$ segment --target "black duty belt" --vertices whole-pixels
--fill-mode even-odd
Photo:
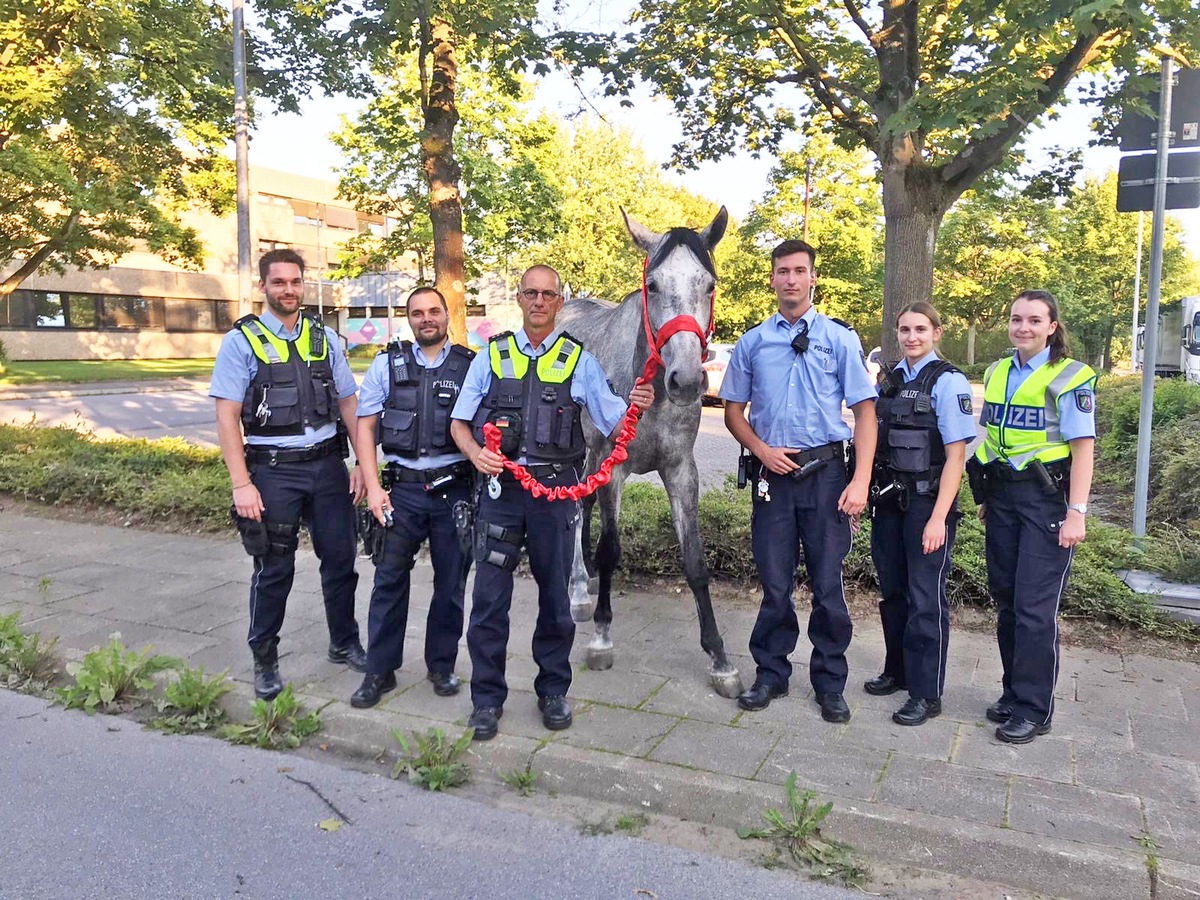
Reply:
[[[245,445],[245,459],[248,464],[260,464],[265,463],[271,466],[283,463],[306,462],[342,453],[341,441],[336,436],[311,447],[295,448],[276,448],[257,445]]]
[[[569,471],[578,477],[575,464],[564,462],[556,463],[531,463],[523,466],[529,473],[539,480]],[[506,468],[499,477],[501,482],[515,482],[517,478]]]
[[[445,466],[426,469],[415,469],[395,463],[389,463],[386,469],[386,473],[391,479],[393,483],[417,483],[430,484],[446,478],[456,479],[460,478],[465,479],[469,477],[474,468],[468,463],[464,461]]]
[[[1042,479],[1042,475],[1038,470],[1038,466],[1032,463],[1020,470],[1015,470],[1006,462],[1002,460],[995,460],[985,468],[987,476],[1002,481],[1016,482]],[[1070,467],[1069,462],[1059,462],[1042,464],[1044,471],[1052,478],[1059,481],[1069,477]]]
[[[821,461],[833,459],[843,459],[845,451],[844,441],[836,441],[818,447],[787,454],[789,458],[799,466],[814,461]]]

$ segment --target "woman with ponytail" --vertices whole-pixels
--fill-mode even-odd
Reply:
[[[1016,297],[1009,315],[1009,337],[1017,352],[987,369],[982,421],[988,432],[967,467],[986,532],[986,555],[989,591],[998,608],[997,636],[1003,669],[1002,696],[987,711],[987,718],[998,724],[997,739],[1020,745],[1050,731],[1059,665],[1058,612],[1076,545],[1085,539],[1087,504],[1092,478],[1095,429],[1095,371],[1071,357],[1055,297],[1045,290],[1028,290]]]

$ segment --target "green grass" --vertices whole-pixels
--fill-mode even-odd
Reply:
[[[207,378],[212,374],[214,359],[67,360],[59,361],[9,361],[0,377],[0,386],[15,386],[36,384],[75,383],[89,383],[110,381],[145,380],[182,377]]]

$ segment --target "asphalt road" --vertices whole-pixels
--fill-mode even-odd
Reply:
[[[121,436],[152,438],[179,436],[190,442],[215,447],[217,442],[213,405],[205,385],[191,390],[144,393],[131,392],[69,397],[45,397],[0,401],[0,423],[26,423],[32,420],[44,426],[66,425],[89,430],[102,437]],[[705,406],[695,449],[702,490],[721,487],[727,474],[736,473],[738,446],[723,425],[723,409],[715,406]],[[974,385],[976,410],[982,402],[982,387]],[[659,484],[657,474],[631,478]],[[843,418],[852,425],[853,415],[845,409]]]
[[[585,836],[572,827],[446,795],[429,794],[410,785],[293,756],[235,747],[209,738],[172,738],[142,730],[135,722],[50,708],[44,701],[0,690],[0,817],[7,825],[0,849],[0,898],[15,900],[73,897],[118,898],[411,898],[421,900],[654,897],[659,900],[750,897],[760,900],[847,900],[860,894],[799,880],[796,876],[625,837]],[[322,830],[319,823],[333,819],[344,823],[335,831]]]

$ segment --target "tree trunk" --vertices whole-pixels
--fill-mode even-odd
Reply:
[[[0,297],[9,297],[24,280],[35,273],[48,258],[61,249],[73,238],[78,227],[81,211],[77,209],[71,211],[57,234],[27,258],[12,272],[0,282]],[[0,264],[0,271],[10,263],[11,259]]]
[[[967,357],[966,361],[968,365],[974,365],[975,361],[975,353],[977,330],[976,322],[972,321],[968,324],[967,341]]]
[[[459,185],[462,170],[454,155],[453,134],[459,118],[456,106],[457,63],[454,32],[448,22],[434,19],[430,24],[432,68],[425,110],[425,127],[421,137],[422,166],[430,187],[429,209],[433,233],[433,262],[435,273],[435,287],[445,296],[449,312],[449,336],[454,343],[465,344],[467,339],[465,316],[466,297],[462,206]]]
[[[927,172],[920,167],[897,163],[884,168],[883,201],[885,216],[885,259],[882,346],[885,359],[891,364],[898,362],[901,354],[895,331],[895,324],[901,310],[910,303],[932,300],[935,240],[945,209],[941,201],[941,192],[936,185],[925,179]]]

